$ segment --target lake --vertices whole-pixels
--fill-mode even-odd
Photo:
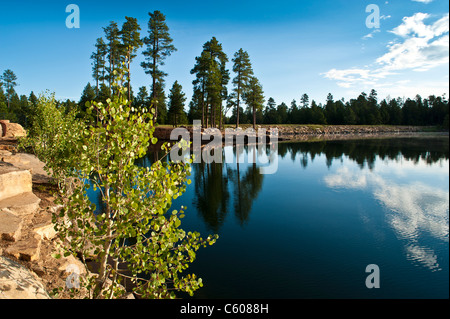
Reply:
[[[182,221],[182,229],[199,231],[205,238],[208,234],[219,234],[220,238],[215,245],[200,249],[190,270],[203,279],[204,287],[196,292],[195,298],[259,298],[263,299],[332,298],[449,298],[449,135],[439,137],[421,135],[416,137],[317,142],[283,143],[278,144],[278,171],[272,175],[260,175],[259,164],[229,163],[236,155],[253,158],[253,148],[247,146],[240,149],[225,147],[222,152],[228,163],[193,164],[190,184],[185,194],[173,202],[173,209],[187,205],[186,217]],[[379,266],[380,288],[367,289],[365,279],[372,274],[365,270],[370,263]]]
[[[219,240],[213,245],[199,250],[195,261],[188,270],[203,279],[204,286],[195,293],[194,298],[219,299],[277,299],[408,298],[449,298],[449,135],[418,134],[406,137],[386,137],[346,140],[279,143],[277,151],[271,144],[255,152],[255,146],[227,146],[222,149],[223,163],[201,163],[192,165],[191,183],[184,194],[173,202],[172,209],[187,207],[181,227],[187,231],[199,231],[205,239],[210,234],[219,234]],[[278,170],[273,174],[261,174],[260,168],[270,150],[274,151]],[[367,288],[366,279],[373,274],[365,269],[369,265],[377,265],[379,270],[379,288]],[[140,161],[139,165],[151,165],[157,153],[152,153]]]

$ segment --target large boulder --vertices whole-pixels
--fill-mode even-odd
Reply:
[[[32,176],[29,170],[19,169],[8,163],[0,162],[0,201],[12,197],[28,192],[32,192]]]
[[[21,125],[16,123],[12,123],[11,124],[9,120],[0,120],[0,125],[2,128],[2,132],[1,137],[11,138],[15,138],[22,137],[26,136],[26,131]]]
[[[0,299],[51,299],[49,295],[46,291],[43,284],[37,276],[18,263],[4,257],[0,257]]]
[[[10,122],[9,120],[0,120],[0,137],[4,137],[6,134],[6,128],[7,124],[11,123]]]
[[[18,260],[27,261],[37,261],[40,257],[40,253],[42,241],[40,235],[36,234],[29,234],[28,236],[20,240],[15,242],[9,246],[5,250],[5,254],[14,257]]]
[[[6,209],[4,210],[0,210],[0,239],[2,240],[14,242],[20,239],[23,222],[21,218],[13,214]]]
[[[29,170],[32,176],[32,181],[39,184],[43,183],[47,183],[51,181],[51,176],[44,168],[45,164],[41,161],[34,155],[25,153],[14,153],[0,150],[0,161],[10,164],[19,169]]]

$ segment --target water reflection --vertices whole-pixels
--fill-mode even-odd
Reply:
[[[228,212],[233,210],[237,219],[242,226],[248,221],[253,202],[257,197],[262,187],[264,175],[260,173],[257,163],[259,154],[255,151],[255,147],[249,146],[233,148],[233,154],[235,159],[234,163],[230,163],[229,158],[225,159],[225,155],[227,148],[222,149],[222,163],[202,163],[193,165],[193,174],[195,189],[195,193],[194,204],[205,223],[213,231],[218,233],[223,223]],[[253,156],[253,163],[249,164],[241,163],[241,159],[245,156]]]
[[[406,258],[411,261],[433,271],[441,270],[438,260],[438,251],[428,245],[428,238],[433,238],[441,242],[448,243],[449,229],[449,194],[448,189],[443,189],[420,181],[404,179],[408,174],[409,165],[412,161],[418,167],[426,171],[433,161],[443,161],[443,165],[448,166],[448,154],[443,153],[440,158],[436,156],[430,159],[431,152],[426,152],[419,158],[410,154],[409,160],[405,155],[396,156],[398,163],[390,162],[390,169],[382,168],[375,170],[351,170],[346,166],[338,168],[335,173],[324,177],[324,181],[327,186],[334,189],[361,190],[369,191],[373,196],[385,209],[387,222],[400,240],[404,243]],[[395,174],[400,177],[396,179]]]
[[[228,189],[228,177],[223,163],[214,163],[208,164],[202,163],[193,166],[194,174],[195,195],[194,204],[204,221],[213,232],[218,233],[220,227],[223,223],[230,206],[229,203],[230,195]]]
[[[390,227],[404,244],[405,254],[407,259],[433,271],[441,270],[438,260],[439,252],[427,244],[426,237],[430,236],[440,241],[448,243],[449,227],[449,191],[416,181],[405,185],[403,180],[397,181],[390,178],[392,174],[400,176],[409,174],[403,169],[413,166],[423,168],[430,167],[436,164],[442,167],[448,166],[449,155],[448,138],[399,138],[395,139],[383,139],[317,142],[279,144],[278,155],[281,159],[290,158],[295,164],[298,160],[304,169],[318,157],[325,156],[325,163],[329,170],[337,162],[341,167],[337,168],[334,174],[325,175],[324,180],[326,186],[334,189],[363,190],[369,191],[385,210],[386,220]],[[225,149],[223,153],[224,163],[200,164],[194,165],[195,195],[194,203],[203,220],[212,231],[218,233],[225,220],[226,216],[231,210],[241,225],[248,223],[254,202],[263,188],[264,175],[260,174],[257,165],[240,163],[243,157],[248,159],[259,155],[251,146],[233,148],[234,164],[225,164]],[[390,163],[391,173],[380,173],[376,166],[383,163]],[[344,160],[356,163],[359,169],[354,170],[348,165],[342,165]],[[253,158],[253,162],[259,162]]]
[[[183,205],[189,207],[182,225],[183,229],[220,234],[219,242],[197,259],[191,271],[200,275],[208,283],[200,292],[203,298],[395,298],[448,297],[448,253],[449,213],[448,176],[449,153],[448,138],[434,138],[430,137],[318,142],[279,143],[278,150],[279,171],[272,175],[262,175],[258,169],[266,165],[257,158],[268,158],[270,148],[254,150],[252,146],[222,149],[222,163],[201,163],[192,165],[191,185],[187,187],[186,193],[174,202],[175,206]],[[378,263],[382,267],[384,288],[376,291],[366,289],[364,268],[369,263]],[[149,153],[138,165],[149,166],[157,160],[168,160],[163,153]]]
[[[427,164],[432,164],[440,161],[444,159],[449,160],[449,145],[448,138],[436,137],[423,137],[421,138],[398,138],[382,139],[356,140],[328,141],[280,144],[279,151],[279,155],[283,158],[289,153],[294,163],[299,156],[302,167],[306,168],[309,162],[308,154],[312,162],[318,156],[322,154],[326,156],[326,162],[328,167],[332,166],[333,161],[337,160],[341,161],[343,156],[347,157],[358,164],[361,169],[367,167],[373,170],[377,156],[382,160],[390,160],[397,161],[404,159],[417,163],[424,160]]]
[[[229,175],[234,182],[234,210],[237,218],[242,225],[249,221],[249,214],[251,210],[253,202],[257,197],[262,188],[264,175],[260,174],[256,164],[252,164],[244,173],[242,177],[240,173],[239,164],[237,164],[238,168],[235,170],[230,170]]]
[[[387,209],[387,221],[394,230],[400,239],[404,241],[408,259],[421,264],[431,270],[440,270],[436,255],[437,255],[433,248],[427,246],[425,242],[425,236],[427,235],[441,241],[448,242],[449,226],[448,216],[449,212],[449,193],[441,189],[427,185],[417,183],[406,185],[389,184],[380,178],[374,189],[374,195]]]
[[[261,153],[261,149],[246,145],[232,148],[234,164],[229,164],[231,158],[226,158],[227,148],[222,149],[222,163],[203,163],[193,165],[193,174],[195,189],[194,204],[208,228],[215,232],[219,231],[225,220],[227,214],[232,210],[241,226],[248,222],[252,206],[263,186],[264,175],[260,174],[257,163]],[[313,162],[316,157],[324,154],[326,158],[326,165],[330,168],[337,159],[341,164],[345,157],[356,162],[361,169],[368,167],[369,171],[373,171],[377,159],[385,161],[389,160],[397,162],[408,161],[416,165],[420,162],[429,165],[449,158],[448,140],[441,138],[399,138],[395,139],[374,139],[362,141],[357,140],[341,141],[329,141],[279,144],[278,155],[282,159],[289,155],[293,162],[299,160],[302,167],[307,168],[309,161]],[[366,188],[370,182],[378,181],[377,191],[374,195],[387,207],[394,211],[405,212],[410,212],[409,208],[399,209],[399,202],[394,202],[388,195],[394,193],[393,184],[389,185],[378,177],[368,175],[366,171],[350,172],[347,167],[342,167],[337,174],[325,177],[328,187],[341,187],[357,189]],[[411,220],[406,219],[407,213],[402,213],[403,219],[393,218],[393,225],[409,224]],[[418,191],[401,190],[403,194],[415,194],[414,200],[418,200]],[[404,203],[409,202],[399,195],[396,200]],[[444,198],[442,194],[435,199],[440,202]],[[268,155],[271,150],[268,146],[264,154]],[[421,207],[418,203],[413,207]],[[448,221],[447,223],[447,237],[448,235]]]

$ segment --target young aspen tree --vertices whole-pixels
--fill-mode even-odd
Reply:
[[[54,217],[55,228],[64,244],[65,256],[78,254],[82,260],[94,259],[99,268],[95,275],[80,276],[81,289],[87,289],[91,298],[119,298],[126,293],[122,284],[125,278],[133,283],[133,292],[141,298],[176,298],[175,292],[185,292],[191,295],[202,285],[202,280],[195,275],[186,273],[187,268],[194,261],[198,248],[216,243],[217,235],[202,239],[198,232],[186,232],[180,228],[185,208],[169,211],[173,200],[182,195],[190,181],[190,163],[157,161],[150,167],[142,167],[135,164],[136,160],[145,156],[150,145],[158,142],[154,136],[154,108],[137,110],[129,106],[126,93],[127,89],[123,87],[126,70],[124,66],[115,76],[114,95],[105,104],[98,102],[86,103],[88,112],[95,112],[99,122],[85,126],[77,126],[77,131],[58,136],[59,142],[72,148],[64,154],[72,158],[67,162],[72,166],[66,175],[76,181],[70,189],[62,187],[60,193],[64,206]],[[87,196],[87,189],[92,188],[101,195],[102,211],[96,213],[96,207]],[[52,167],[53,157],[44,157],[48,167]],[[163,144],[162,149],[168,154],[170,150],[168,145]]]

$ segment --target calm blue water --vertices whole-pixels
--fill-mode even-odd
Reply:
[[[447,138],[415,138],[280,144],[278,152],[278,171],[272,175],[260,175],[258,165],[233,163],[225,164],[197,164],[193,166],[192,181],[185,194],[174,202],[173,207],[187,206],[186,217],[182,222],[182,229],[199,231],[204,237],[215,232],[221,236],[215,245],[200,249],[190,270],[202,278],[205,286],[195,293],[197,298],[449,298],[449,151]],[[368,289],[364,283],[368,274],[365,270],[370,263],[380,267],[380,289]],[[225,148],[224,155],[228,160],[236,156],[236,149]],[[252,149],[244,148],[239,156],[253,156]]]
[[[265,165],[247,163],[254,155],[253,149],[246,147],[239,150],[228,147],[223,150],[223,158],[232,163],[193,164],[191,182],[184,195],[174,201],[172,209],[178,209],[182,205],[188,208],[180,226],[187,231],[199,231],[204,238],[213,233],[221,236],[215,245],[199,249],[196,260],[188,270],[203,279],[204,287],[197,291],[194,298],[258,299],[349,298],[449,298],[449,135],[442,137],[417,137],[344,141],[280,143],[277,151],[278,169],[274,175],[261,175],[258,168]],[[377,264],[380,270],[380,289],[368,289],[365,283],[368,275],[365,271],[368,264]],[[140,165],[149,165],[154,158],[152,153]],[[247,162],[237,165],[236,160],[237,154]]]

